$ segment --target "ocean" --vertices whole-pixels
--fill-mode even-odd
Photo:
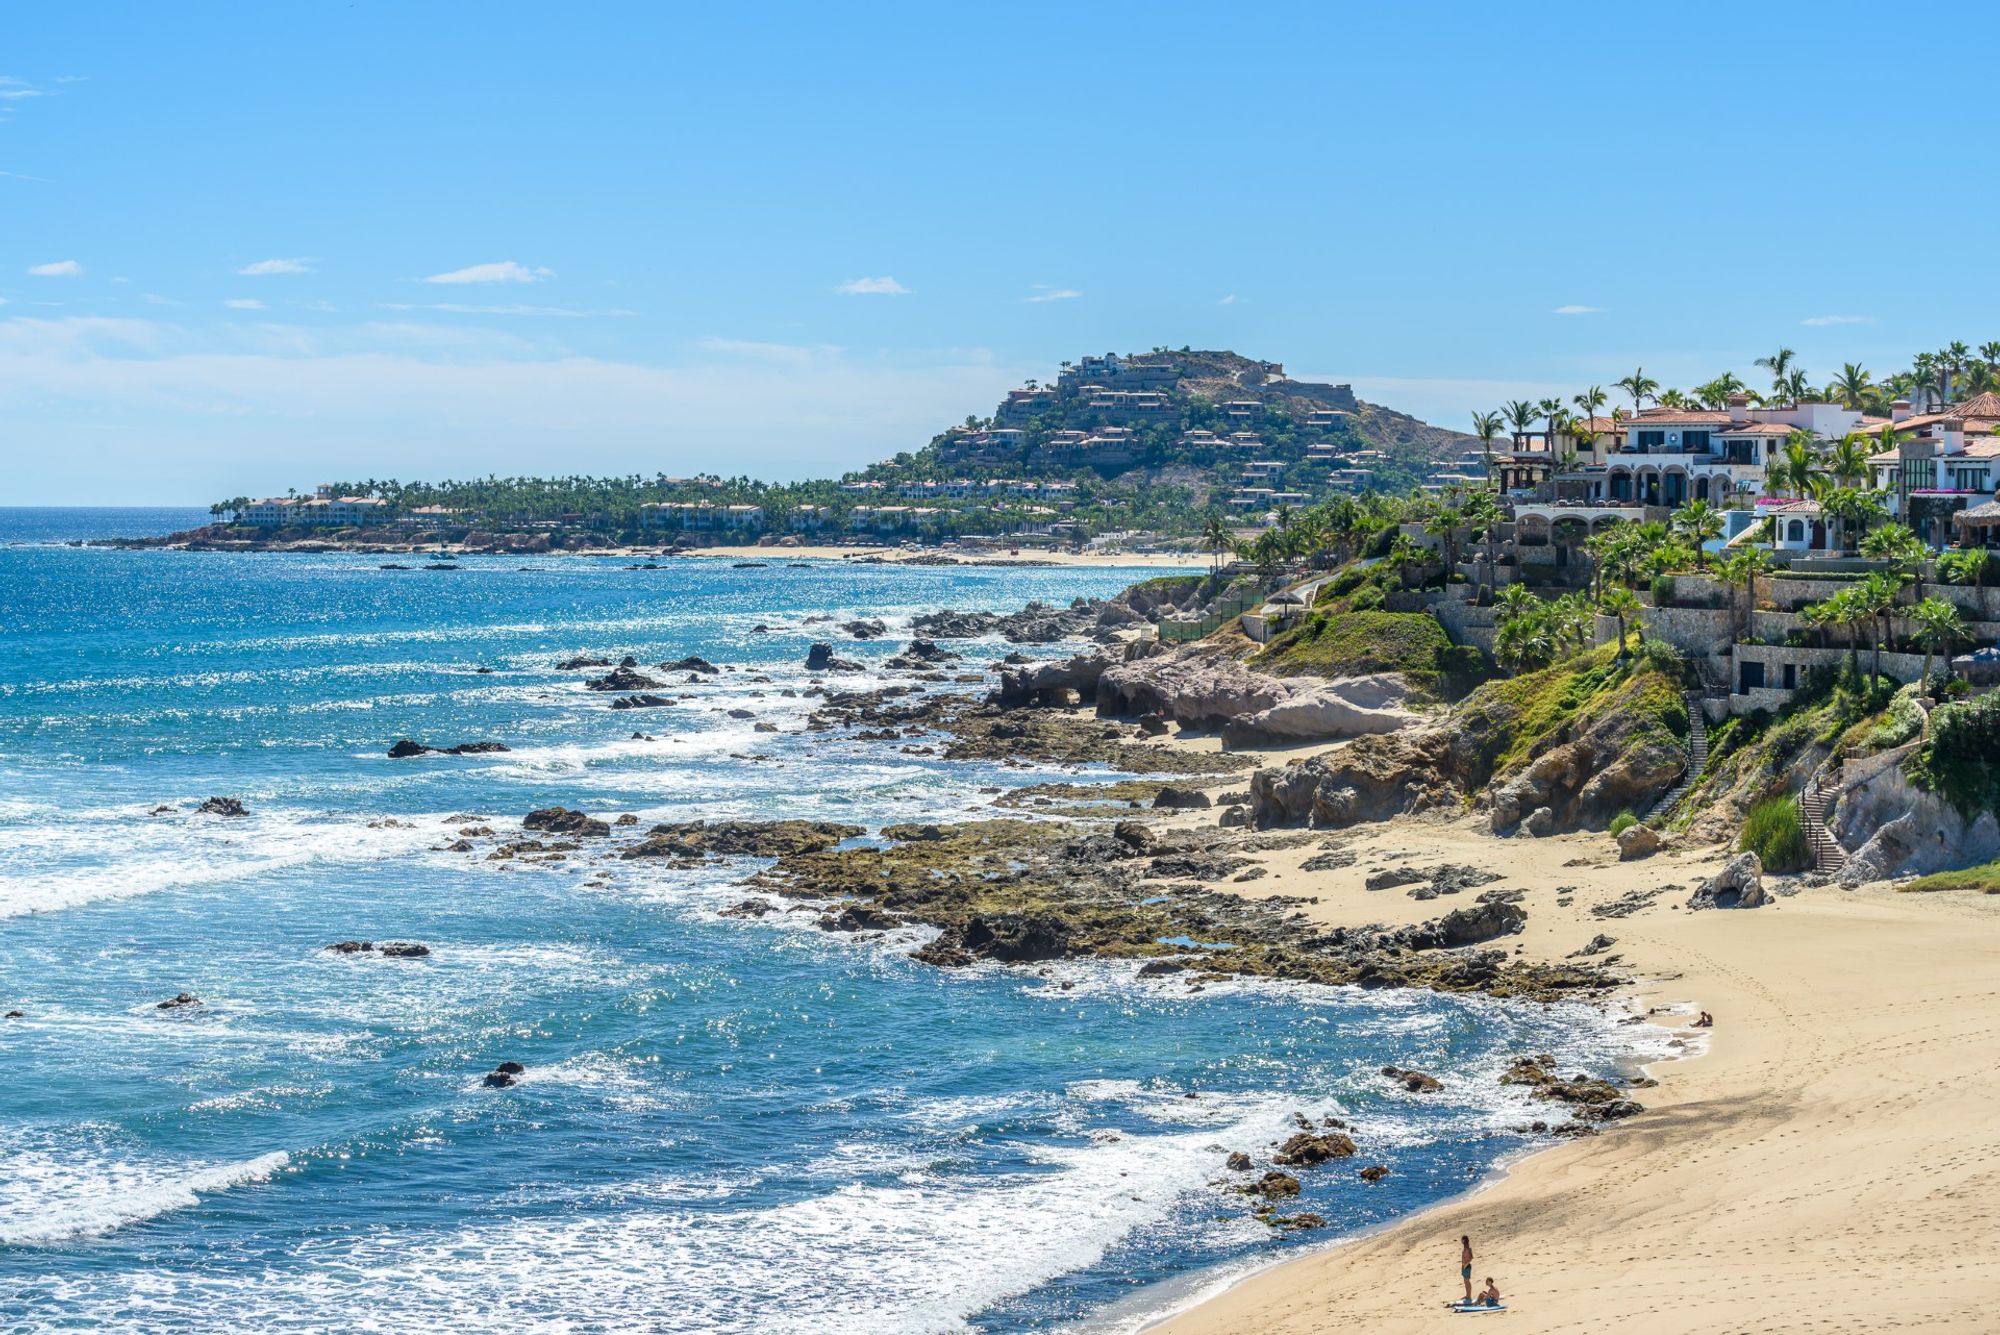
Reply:
[[[804,733],[803,656],[830,618],[883,617],[892,635],[839,652],[875,664],[904,644],[912,614],[1115,593],[1133,570],[872,566],[667,560],[655,571],[610,558],[468,558],[457,572],[387,571],[379,558],[118,551],[64,543],[197,524],[205,511],[0,511],[0,1011],[0,1168],[0,1327],[12,1331],[625,1331],[920,1332],[1132,1329],[1195,1287],[1464,1193],[1531,1142],[1511,1130],[1532,1114],[1496,1077],[1513,1055],[1552,1050],[1570,1067],[1608,1071],[1623,1032],[1586,1007],[1242,983],[1192,993],[1109,963],[941,972],[906,958],[921,932],[862,942],[817,931],[809,914],[723,918],[753,861],[693,872],[584,858],[529,866],[445,851],[462,827],[506,828],[551,803],[644,821],[796,816],[880,825],[960,817],[1049,772],[918,756],[833,733]],[[1387,1181],[1368,1187],[1347,1166],[1305,1171],[1298,1208],[1325,1216],[1326,1230],[1274,1234],[1226,1184],[1229,1150],[1266,1154],[1300,1112],[1343,1117]],[[554,661],[577,652],[704,658],[752,670],[672,690],[681,707],[615,713]],[[508,753],[386,759],[399,736],[437,744],[500,739]],[[324,947],[351,938],[423,941],[427,959],[332,955]],[[1391,1063],[1443,1076],[1442,1095],[1413,1096],[1375,1074]],[[240,799],[239,820],[193,812],[210,795]],[[481,1084],[503,1059],[527,1067],[513,1089]],[[997,641],[968,646],[980,662],[1008,651]],[[202,1005],[158,1010],[183,991]]]

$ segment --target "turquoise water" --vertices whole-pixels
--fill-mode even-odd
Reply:
[[[1584,1013],[1439,997],[1137,982],[1129,968],[1084,963],[1037,974],[935,971],[904,958],[919,933],[865,943],[818,933],[806,913],[745,922],[716,916],[751,863],[692,873],[586,860],[525,867],[440,850],[466,824],[505,825],[550,802],[653,820],[800,815],[879,825],[976,811],[982,786],[1037,782],[1046,772],[931,760],[829,734],[801,734],[803,658],[820,616],[906,618],[939,605],[1000,609],[1122,588],[1130,572],[670,564],[648,572],[612,560],[483,558],[451,573],[381,571],[373,559],[78,550],[61,539],[175,527],[200,515],[0,511],[0,1009],[25,1012],[0,1026],[0,1327],[21,1330],[997,1331],[1131,1325],[1195,1276],[1252,1264],[1462,1192],[1523,1142],[1506,1129],[1522,1119],[1492,1079],[1515,1052],[1547,1050],[1600,1069],[1614,1056],[1610,1029]],[[1346,1171],[1309,1174],[1301,1205],[1332,1220],[1330,1234],[1275,1238],[1220,1186],[1223,1154],[1282,1138],[1294,1109],[1346,1116],[1388,1181],[1366,1189]],[[669,688],[680,708],[615,713],[552,662],[580,650],[658,661],[693,653],[773,677]],[[405,734],[438,744],[498,738],[508,754],[387,761],[385,747]],[[323,947],[353,936],[427,942],[422,962],[331,956]],[[1449,1093],[1418,1100],[1372,1074],[1386,1062],[1440,1072]],[[251,815],[228,821],[188,810],[217,793],[241,798]],[[515,1089],[485,1090],[481,1074],[509,1058],[529,1068]],[[893,636],[840,651],[875,663],[904,642]],[[784,730],[760,735],[730,709],[747,706]],[[153,1004],[185,990],[206,1004],[163,1014]]]

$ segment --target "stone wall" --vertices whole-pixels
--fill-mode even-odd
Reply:
[[[1489,653],[1493,652],[1497,631],[1497,609],[1491,606],[1481,607],[1465,601],[1462,593],[1447,591],[1436,596],[1429,609],[1455,645],[1474,645]]]
[[[1650,607],[1643,610],[1640,618],[1648,638],[1661,640],[1672,645],[1686,657],[1699,658],[1725,654],[1733,642],[1735,618],[1727,608],[1713,610],[1693,607]],[[1615,620],[1611,631],[1615,637]]]

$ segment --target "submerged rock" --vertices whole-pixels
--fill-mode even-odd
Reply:
[[[1397,1081],[1408,1091],[1416,1093],[1437,1092],[1443,1088],[1442,1083],[1433,1076],[1415,1069],[1401,1068],[1392,1065],[1381,1068],[1381,1073],[1384,1077]]]
[[[249,813],[241,801],[233,797],[219,796],[210,796],[196,808],[198,813],[228,817],[244,817]]]
[[[204,1002],[197,996],[187,992],[182,992],[166,1000],[156,1003],[155,1009],[161,1011],[173,1011],[203,1006]]]
[[[861,826],[804,820],[701,822],[655,825],[644,842],[624,851],[627,859],[659,857],[693,859],[738,856],[779,857],[827,850],[865,833]]]
[[[424,754],[465,755],[500,753],[508,752],[511,748],[497,741],[484,741],[463,743],[441,748],[419,743],[409,738],[403,738],[394,743],[387,752],[387,756],[393,759],[408,758]]]
[[[660,687],[663,683],[629,667],[621,666],[600,677],[588,679],[585,684],[587,689],[596,692],[627,692],[651,690]]]
[[[574,811],[557,806],[531,811],[523,820],[523,828],[586,837],[602,837],[610,835],[610,826],[602,820],[592,817],[581,811]]]

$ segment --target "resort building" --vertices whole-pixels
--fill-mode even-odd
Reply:
[[[1950,545],[1987,545],[1996,535],[1994,528],[1983,522],[1961,523],[1958,517],[1994,505],[2000,471],[2000,395],[1985,393],[1934,414],[1912,414],[1908,401],[1897,401],[1887,423],[1868,423],[1862,431],[1879,439],[1887,430],[1896,432],[1896,444],[1869,457],[1873,479],[1892,513],[1934,549]]]
[[[739,533],[762,532],[765,516],[762,507],[748,504],[719,505],[709,502],[661,502],[644,504],[640,508],[641,527],[673,529],[682,532],[718,532]]]
[[[1009,427],[1025,427],[1031,420],[1052,410],[1057,406],[1060,397],[1056,388],[1031,383],[1026,386],[1010,391],[996,410],[995,421]]]
[[[853,509],[849,516],[849,528],[856,532],[873,532],[881,534],[910,533],[938,528],[949,516],[949,512],[943,509],[927,507],[889,506],[861,506]]]
[[[346,527],[385,522],[389,517],[388,501],[376,497],[338,496],[328,484],[320,484],[311,498],[277,497],[252,502],[237,512],[235,522],[266,527],[311,526],[316,527]]]

